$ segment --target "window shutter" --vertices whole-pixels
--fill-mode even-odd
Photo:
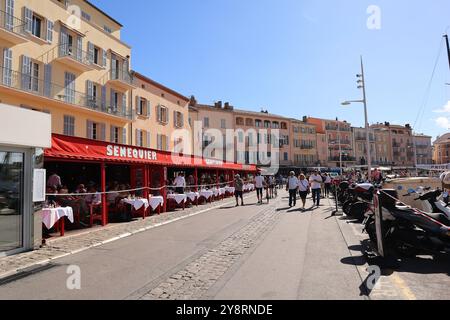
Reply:
[[[30,58],[24,55],[22,55],[22,89],[27,90],[29,90],[31,85],[31,65],[30,67],[31,60]]]
[[[160,142],[161,138],[161,135],[159,134],[157,134],[157,150],[161,150],[161,140]]]
[[[180,113],[179,116],[180,114],[180,127],[183,127],[184,125],[184,114]]]
[[[3,72],[3,84],[9,86],[13,85],[12,84],[12,50],[8,48],[4,48],[3,51],[3,67],[4,65]]]
[[[24,15],[25,27],[25,31],[29,33],[32,33],[32,26],[33,12],[29,9],[26,7],[24,7]]]
[[[141,100],[140,96],[136,96],[136,113],[140,115],[140,106]]]
[[[112,126],[111,124],[110,129],[110,141],[111,143],[115,143],[114,137],[115,131],[115,126]]]
[[[146,116],[149,117],[151,116],[151,103],[148,99],[147,101]]]
[[[88,61],[90,64],[94,63],[94,47],[93,43],[89,42],[88,43]]]
[[[177,115],[176,111],[173,111],[173,119],[174,127],[177,127]]]
[[[106,86],[104,86],[106,85],[102,86],[101,91],[102,95],[101,93],[101,105],[102,111],[106,111],[107,108],[106,103],[106,95],[107,89],[106,91]]]
[[[163,119],[161,117],[161,107],[159,106],[156,107],[157,115],[157,121],[162,122],[163,122]]]
[[[107,66],[107,51],[103,49],[102,50],[102,65],[105,69]]]
[[[51,97],[51,91],[52,73],[52,65],[50,64],[45,64],[44,67],[44,95],[47,97]]]
[[[8,30],[12,31],[14,27],[14,0],[6,0],[6,13],[5,28]]]
[[[140,131],[141,130],[137,129],[135,131],[136,139],[135,137],[135,142],[136,146],[139,146],[139,143]]]
[[[52,43],[53,41],[53,35],[54,23],[52,21],[48,20],[47,21],[47,41],[48,43]]]
[[[87,132],[86,135],[88,139],[92,139],[93,138],[92,135],[93,134],[92,131],[92,122],[89,120],[87,120],[86,124],[86,128]]]
[[[150,132],[147,131],[146,134],[146,144],[147,148],[150,148],[150,139],[151,135],[150,137]]]
[[[117,110],[117,105],[115,101],[115,91],[112,89],[110,89],[110,106],[111,106],[113,111],[116,112]]]
[[[166,135],[165,137],[164,135],[165,139],[165,151],[168,151],[169,149],[169,140]]]
[[[126,132],[127,132],[126,128],[122,128],[122,144],[127,144],[127,136]]]
[[[87,102],[87,105],[90,107],[94,107],[95,105],[94,99],[93,86],[93,82],[89,80],[87,80],[86,83]]]
[[[122,112],[123,116],[126,116],[127,110],[127,97],[126,93],[123,93],[122,96]]]
[[[76,57],[77,61],[84,62],[83,59],[82,53],[83,45],[83,41],[82,37],[78,36],[77,39],[77,44]]]
[[[112,54],[111,57],[111,79],[118,79],[117,69],[116,58],[114,54]]]
[[[68,44],[69,46],[69,39],[66,28],[65,27],[61,27],[60,34],[60,40],[59,53],[60,57],[67,56],[67,55],[69,51]]]
[[[101,131],[100,134],[100,139],[101,141],[105,141],[106,139],[105,133],[106,129],[106,127],[104,123],[103,122],[100,126]]]

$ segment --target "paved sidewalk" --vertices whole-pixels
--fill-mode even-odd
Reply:
[[[63,237],[47,240],[47,244],[39,249],[10,256],[0,258],[0,279],[8,277],[26,271],[39,265],[43,265],[53,260],[84,251],[111,242],[163,225],[209,211],[217,208],[235,203],[234,198],[227,198],[223,200],[175,211],[152,216],[145,219],[137,219],[127,223],[110,224],[106,226],[92,229],[88,229],[84,232]],[[246,199],[254,197],[254,193],[247,194]]]

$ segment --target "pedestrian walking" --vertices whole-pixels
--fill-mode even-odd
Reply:
[[[319,175],[317,170],[316,169],[310,177],[309,180],[311,186],[311,190],[313,199],[313,205],[321,206],[320,205],[321,189],[322,177]]]
[[[257,195],[258,203],[259,204],[263,203],[262,202],[263,194],[264,183],[265,185],[264,177],[262,177],[260,172],[259,171],[256,175],[255,180],[255,186]]]
[[[286,190],[289,192],[289,207],[296,206],[296,202],[298,187],[298,179],[295,175],[295,171],[291,171],[289,176],[287,180]]]
[[[304,212],[305,208],[307,195],[311,192],[310,191],[309,183],[304,174],[302,172],[299,177],[298,183],[300,198],[302,202],[302,209]]]
[[[325,173],[324,176],[324,185],[325,197],[329,197],[329,196],[331,192],[331,186],[332,180],[328,173]]]
[[[243,197],[243,188],[244,182],[242,178],[241,178],[239,174],[236,174],[235,177],[234,181],[235,189],[236,207],[239,206],[239,201],[238,203],[239,197],[241,200],[241,206],[244,206]]]

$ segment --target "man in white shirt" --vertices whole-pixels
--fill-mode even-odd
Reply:
[[[291,171],[289,176],[287,180],[286,190],[289,191],[289,207],[296,206],[297,193],[298,191],[299,186],[298,179],[295,175],[295,172]]]
[[[182,172],[180,173],[179,173],[177,177],[176,177],[174,181],[175,187],[176,187],[175,192],[179,194],[184,194],[184,189],[186,186],[186,182],[184,177],[184,173]]]
[[[311,187],[312,194],[313,200],[313,204],[315,204],[320,207],[321,188],[321,184],[323,181],[322,177],[319,175],[317,170],[316,169],[312,175],[311,175],[309,180]]]
[[[255,178],[255,186],[257,194],[258,203],[262,203],[262,191],[264,186],[265,180],[264,182],[264,177],[262,177],[260,172],[258,172]]]

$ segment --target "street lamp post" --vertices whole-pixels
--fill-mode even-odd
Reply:
[[[363,62],[362,55],[361,57],[361,74],[358,74],[357,77],[359,80],[357,81],[358,85],[358,89],[362,89],[363,93],[363,99],[361,100],[357,100],[345,101],[341,104],[345,106],[349,105],[352,103],[363,103],[364,107],[365,124],[366,134],[367,153],[368,175],[368,179],[370,182],[371,178],[371,173],[372,165],[371,160],[370,145],[369,124],[368,120],[367,103],[365,83],[364,67]]]

